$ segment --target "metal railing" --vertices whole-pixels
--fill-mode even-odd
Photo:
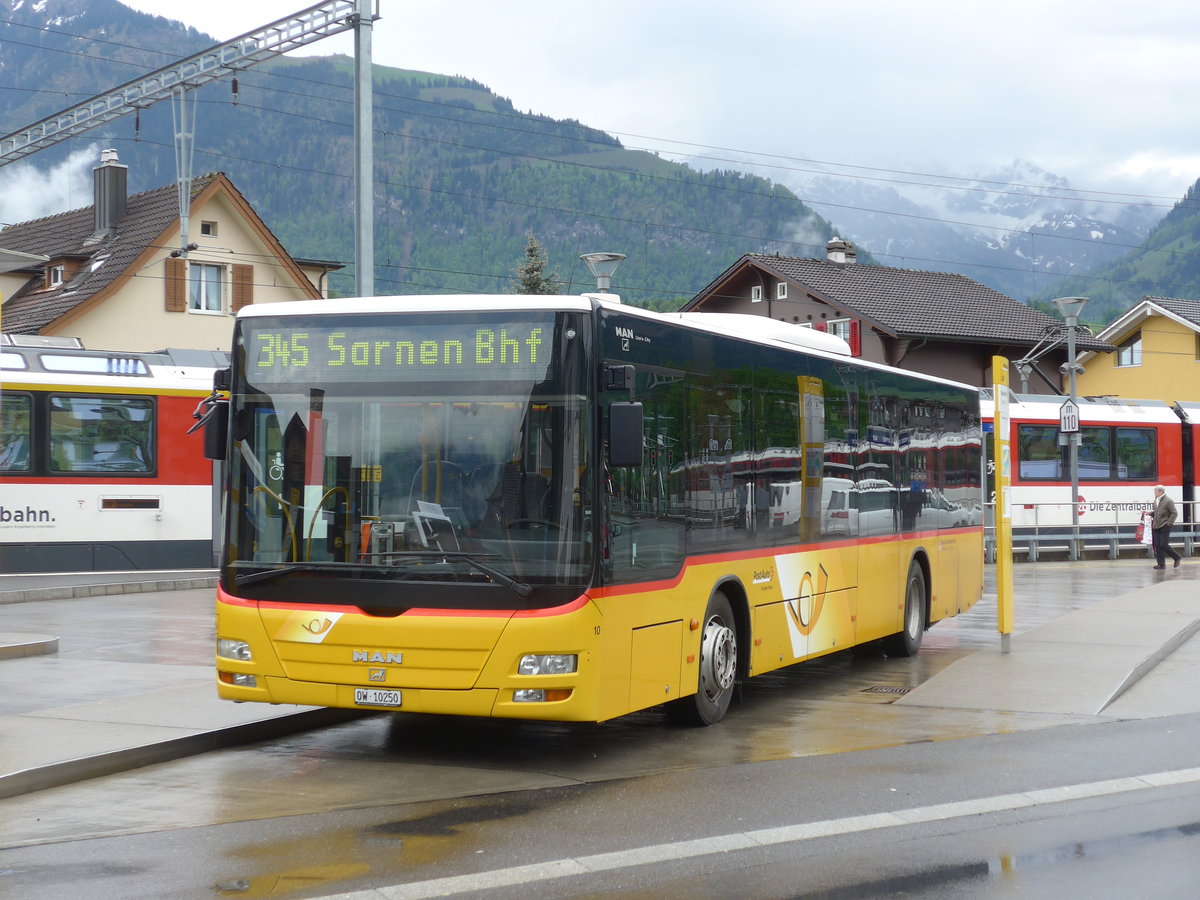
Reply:
[[[1137,521],[1130,521],[1131,513],[1127,510],[1098,511],[1091,508],[1078,526],[1078,541],[1071,524],[1061,524],[1064,518],[1070,519],[1070,503],[1021,504],[1021,524],[1013,523],[1013,558],[1034,562],[1045,556],[1063,557],[1073,560],[1101,554],[1112,560],[1125,556],[1153,556],[1151,545],[1139,542],[1136,537]],[[1179,516],[1171,531],[1170,544],[1186,557],[1195,556],[1200,537],[1200,501],[1176,502]],[[995,530],[994,503],[985,506],[985,552],[987,562],[994,563],[997,555]]]

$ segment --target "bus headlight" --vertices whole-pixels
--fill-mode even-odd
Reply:
[[[576,654],[529,654],[521,657],[518,667],[518,675],[556,675],[573,673],[577,671],[577,662],[578,658]]]
[[[243,661],[249,661],[253,659],[250,645],[243,641],[228,639],[217,639],[216,655],[221,658]]]

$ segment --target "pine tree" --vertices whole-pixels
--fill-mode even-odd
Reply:
[[[547,254],[534,236],[530,233],[524,255],[526,259],[517,267],[513,281],[516,293],[530,295],[547,295],[559,293],[563,286],[557,271],[547,272],[548,262]]]

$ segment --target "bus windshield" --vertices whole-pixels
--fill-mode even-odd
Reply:
[[[283,590],[289,599],[346,603],[390,610],[409,608],[523,608],[561,602],[561,587],[582,588],[592,572],[590,473],[591,419],[587,412],[584,349],[589,321],[578,313],[530,313],[363,314],[280,319],[260,315],[241,320],[235,341],[228,533],[223,574],[227,588],[249,598],[270,599]]]

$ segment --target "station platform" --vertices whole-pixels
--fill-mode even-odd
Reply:
[[[0,576],[0,799],[222,748],[259,741],[377,713],[219,701],[213,683],[213,571],[92,576]],[[1047,722],[1060,723],[1064,715],[1095,722],[1200,712],[1200,562],[1188,558],[1180,568],[1154,573],[1143,560],[1024,565],[1016,567],[1016,601],[1022,604],[1022,590],[1057,597],[1074,592],[1066,612],[1012,634],[1006,654],[1000,644],[964,654],[895,702],[915,715],[937,709],[978,709],[1047,714]]]

